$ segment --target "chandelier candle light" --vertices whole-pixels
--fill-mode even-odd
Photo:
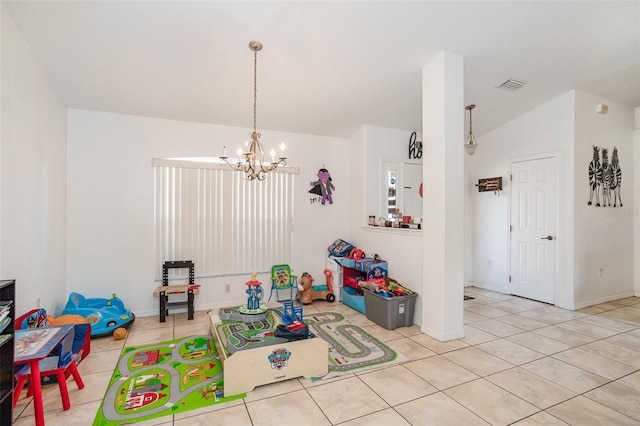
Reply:
[[[478,145],[474,136],[472,132],[472,111],[475,107],[475,104],[465,106],[465,110],[469,111],[470,116],[470,120],[469,133],[466,139],[464,147],[468,155],[473,155]]]
[[[257,83],[257,52],[263,49],[263,44],[257,41],[251,41],[248,46],[254,53],[254,86],[253,109],[253,132],[250,133],[250,141],[245,142],[245,149],[239,148],[237,152],[239,158],[233,164],[226,155],[226,145],[223,149],[223,155],[219,158],[227,163],[233,170],[245,172],[245,180],[264,180],[267,173],[276,169],[280,166],[286,166],[285,148],[285,144],[281,142],[280,149],[280,155],[276,160],[276,153],[272,148],[270,152],[271,162],[264,162],[264,149],[259,139],[261,134],[257,132],[256,123]]]

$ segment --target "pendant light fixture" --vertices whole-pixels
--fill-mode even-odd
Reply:
[[[219,158],[227,163],[232,169],[245,173],[245,179],[250,181],[257,180],[261,181],[265,179],[267,173],[286,165],[286,158],[284,154],[285,148],[284,142],[280,146],[280,156],[276,159],[276,152],[272,149],[270,153],[271,158],[271,162],[264,160],[264,151],[260,139],[261,134],[257,132],[256,123],[257,87],[257,52],[263,49],[263,45],[258,41],[250,41],[249,46],[250,50],[254,52],[254,80],[253,103],[253,132],[249,133],[250,141],[245,142],[245,149],[238,148],[238,159],[231,160],[226,155],[226,145],[224,148],[223,155]]]
[[[465,110],[469,111],[469,117],[470,123],[469,128],[469,132],[464,145],[466,151],[468,155],[473,155],[478,145],[474,136],[472,132],[472,111],[475,107],[475,104],[465,106]]]

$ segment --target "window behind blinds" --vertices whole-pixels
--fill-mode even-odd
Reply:
[[[264,181],[245,181],[241,172],[218,169],[182,161],[154,160],[155,222],[155,272],[157,277],[161,276],[163,263],[168,260],[194,260],[197,276],[209,276],[269,271],[273,264],[292,263],[293,199],[294,174],[285,172],[270,172]]]

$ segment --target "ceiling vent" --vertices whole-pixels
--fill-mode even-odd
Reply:
[[[515,91],[519,89],[528,83],[527,81],[515,79],[513,78],[509,78],[509,79],[503,82],[499,85],[496,87],[498,88],[510,91]]]

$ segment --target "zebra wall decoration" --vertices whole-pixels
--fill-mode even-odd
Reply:
[[[590,194],[589,198],[588,205],[592,205],[592,200],[595,193],[596,200],[596,206],[600,207],[599,197],[599,193],[600,185],[602,181],[602,170],[599,158],[599,152],[600,148],[594,145],[593,148],[593,158],[589,165],[589,178]]]
[[[609,163],[608,156],[608,148],[602,148],[602,181],[601,185],[602,189],[602,203],[603,207],[610,206],[611,204],[610,190],[611,176],[611,167]]]
[[[619,207],[623,206],[620,194],[620,190],[622,178],[621,168],[619,164],[618,154],[617,147],[614,147],[612,156],[611,169],[611,177],[610,188],[613,192],[613,198],[614,202],[613,207],[617,207],[616,203],[619,202]]]
[[[603,148],[593,145],[593,157],[588,167],[588,175],[590,192],[588,205],[592,205],[595,194],[595,202],[597,207],[601,207],[600,198],[602,199],[602,207],[611,206],[611,200],[613,196],[613,207],[623,207],[620,194],[622,179],[622,174],[619,160],[617,147],[613,148],[611,163],[609,161],[607,148]],[[603,156],[600,158],[600,151]]]

